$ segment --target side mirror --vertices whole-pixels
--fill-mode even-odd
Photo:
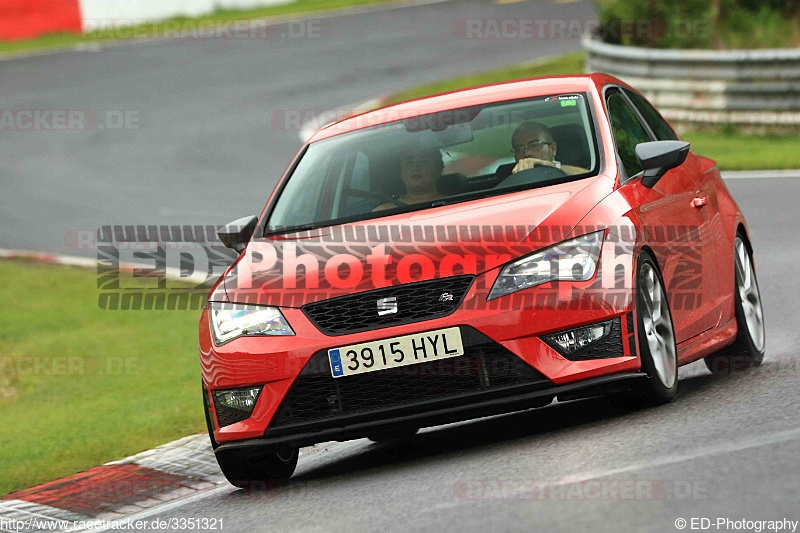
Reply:
[[[217,235],[224,245],[240,253],[244,250],[247,244],[252,236],[257,224],[258,219],[255,215],[238,219],[218,228],[217,229]]]
[[[635,154],[641,165],[644,171],[640,181],[645,187],[652,188],[667,171],[680,165],[685,161],[689,151],[690,143],[682,141],[655,141],[653,142],[641,143],[635,146]]]

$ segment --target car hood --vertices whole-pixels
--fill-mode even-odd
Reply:
[[[223,284],[229,301],[298,307],[311,302],[368,290],[450,276],[481,274],[513,259],[586,231],[581,231],[575,226],[598,202],[613,191],[614,180],[605,174],[566,183],[353,223],[269,238],[252,239],[245,251],[226,273]]]

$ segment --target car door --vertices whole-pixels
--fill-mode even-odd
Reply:
[[[723,224],[718,210],[717,189],[715,181],[709,172],[711,160],[705,160],[705,166],[694,153],[690,152],[686,163],[697,191],[692,199],[692,206],[703,214],[699,232],[699,240],[697,244],[702,244],[696,251],[700,261],[703,274],[702,281],[701,301],[688,302],[699,308],[695,314],[699,329],[703,330],[715,327],[721,318],[724,303],[730,299],[730,289],[724,282],[726,278],[716,274],[716,266],[730,263],[731,248],[725,238]],[[622,89],[658,140],[679,140],[678,136],[655,108],[642,96],[634,91]]]
[[[651,189],[642,185],[639,179],[642,169],[635,155],[636,144],[659,140],[619,87],[606,91],[606,105],[613,132],[618,158],[622,168],[619,176],[625,185],[622,189],[635,207],[636,214],[644,223],[650,245],[661,268],[674,320],[676,339],[679,343],[692,337],[711,327],[707,322],[700,321],[704,287],[704,270],[702,266],[702,256],[705,252],[701,234],[701,227],[705,221],[702,211],[692,206],[698,193],[693,162],[688,160],[681,165],[669,171]]]

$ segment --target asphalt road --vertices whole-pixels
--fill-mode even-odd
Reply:
[[[192,38],[122,45],[95,52],[69,52],[0,62],[0,110],[88,111],[79,131],[1,131],[0,212],[0,248],[38,250],[94,256],[94,248],[75,249],[74,232],[112,224],[221,224],[243,216],[260,213],[276,181],[300,146],[295,116],[324,111],[374,98],[422,83],[577,50],[580,45],[577,39],[468,39],[457,36],[466,19],[515,18],[582,21],[595,15],[591,1],[533,0],[501,5],[489,0],[452,0],[443,2],[288,22],[268,34],[276,38]]]
[[[425,430],[406,445],[377,445],[364,440],[326,445],[303,455],[294,478],[276,489],[250,492],[227,488],[153,515],[157,517],[202,517],[223,519],[224,531],[270,530],[375,530],[676,531],[675,520],[706,517],[755,520],[800,519],[800,400],[799,335],[794,307],[800,295],[795,279],[800,250],[796,233],[800,179],[750,180],[728,183],[750,221],[768,328],[767,357],[759,371],[727,377],[712,377],[699,362],[683,369],[678,398],[672,404],[635,412],[614,411],[602,398],[561,404],[547,408]],[[587,18],[594,12],[588,2],[560,3],[534,0],[504,5],[466,0],[318,19],[318,37],[269,40],[189,39],[119,46],[96,52],[73,52],[0,62],[0,109],[89,110],[99,115],[131,111],[139,124],[132,129],[73,131],[0,131],[1,247],[94,255],[94,250],[76,250],[64,241],[71,232],[111,224],[217,224],[261,209],[270,189],[300,144],[297,130],[277,127],[273,118],[288,110],[328,110],[428,81],[577,49],[576,40],[467,40],[454,37],[455,19],[500,17]]]
[[[329,444],[301,456],[295,476],[286,484],[263,492],[227,488],[153,517],[201,517],[222,519],[225,531],[271,530],[310,531],[432,530],[455,531],[677,531],[675,520],[697,518],[745,520],[800,519],[800,364],[797,348],[800,341],[794,304],[800,300],[798,285],[792,282],[800,256],[795,229],[798,214],[793,200],[800,197],[800,179],[729,180],[729,186],[749,220],[767,323],[767,357],[758,370],[726,377],[712,377],[700,361],[681,369],[678,398],[668,405],[633,412],[614,410],[603,398],[556,404],[550,407],[425,430],[407,444],[375,444],[365,440]],[[711,527],[711,531],[735,531],[735,523],[726,529]]]

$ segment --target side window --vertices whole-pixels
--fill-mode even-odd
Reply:
[[[608,97],[607,106],[618,154],[620,158],[628,176],[632,177],[642,171],[641,167],[635,153],[636,144],[653,141],[633,110],[628,104],[622,94],[615,92]]]
[[[652,130],[655,134],[658,140],[680,140],[674,131],[653,106],[642,96],[632,91],[625,90],[625,94],[629,97]]]

